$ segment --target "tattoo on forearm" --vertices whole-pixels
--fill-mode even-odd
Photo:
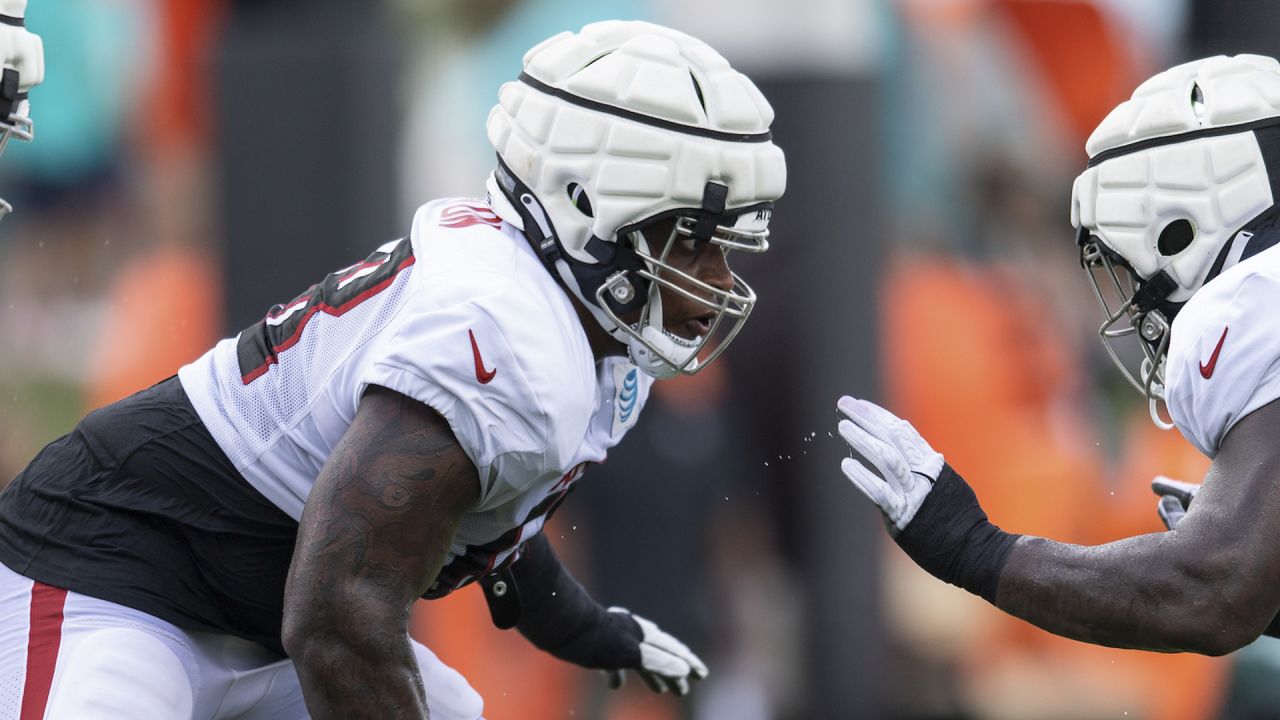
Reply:
[[[308,706],[314,717],[426,717],[425,694],[406,630],[411,605],[431,584],[445,559],[461,513],[474,503],[478,489],[475,471],[443,419],[419,402],[380,388],[365,395],[356,418],[322,470],[306,504],[286,591],[286,641],[297,664]]]

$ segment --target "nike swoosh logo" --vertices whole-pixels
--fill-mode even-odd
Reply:
[[[487,384],[493,379],[497,372],[497,368],[490,370],[485,370],[483,360],[474,335],[473,331],[468,330],[474,359],[476,378],[482,384]]]
[[[1211,378],[1216,366],[1222,346],[1228,331],[1230,327],[1225,327],[1207,363],[1200,363],[1200,372],[1203,378],[1207,379]]]

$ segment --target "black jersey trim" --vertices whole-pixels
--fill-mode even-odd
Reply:
[[[279,354],[298,344],[310,319],[318,312],[338,317],[385,290],[399,277],[400,273],[415,263],[411,240],[404,238],[389,252],[375,252],[362,262],[331,274],[286,305],[275,305],[264,319],[242,332],[237,341],[237,357],[243,385],[248,385],[266,373],[271,366],[278,363]],[[377,269],[363,278],[355,274],[370,268]],[[275,325],[270,322],[282,317],[286,320]]]

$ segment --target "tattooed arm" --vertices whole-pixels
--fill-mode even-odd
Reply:
[[[411,605],[434,581],[446,556],[460,517],[477,501],[479,486],[476,470],[459,445],[446,421],[428,406],[385,388],[371,386],[363,397],[354,420],[321,471],[305,505],[285,592],[283,642],[296,666],[308,710],[313,718],[352,718],[427,717],[425,693],[406,629]]]

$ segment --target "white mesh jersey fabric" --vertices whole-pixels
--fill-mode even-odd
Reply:
[[[412,267],[398,273],[391,285],[339,316],[317,311],[306,320],[294,345],[276,354],[276,362],[266,365],[263,373],[246,383],[237,352],[239,337],[222,340],[204,356],[179,371],[180,379],[195,408],[229,458],[271,501],[298,518],[302,501],[311,484],[302,478],[314,478],[330,450],[352,419],[359,398],[353,375],[354,368],[370,350],[370,341],[382,332],[405,304]]]
[[[25,684],[30,624],[30,604],[32,581],[19,576],[0,563],[0,720],[19,720]]]
[[[479,506],[462,521],[440,582],[442,593],[509,558],[521,542],[538,529],[588,463],[601,461],[630,425],[614,428],[615,368],[626,360],[610,357],[597,366],[574,307],[517,230],[498,219],[480,200],[446,199],[424,205],[416,214],[410,236],[412,260],[385,285],[337,315],[319,311],[308,316],[293,339],[247,383],[236,337],[226,340],[180,372],[181,381],[200,417],[246,479],[284,512],[297,519],[318,472],[354,416],[361,394],[370,383],[387,387],[424,402],[445,417],[479,473],[482,487]],[[647,396],[651,381],[640,378],[638,399],[626,398],[637,416]],[[340,278],[362,272],[368,262],[339,271]],[[287,306],[276,313],[277,322],[287,322]]]
[[[1166,365],[1166,400],[1171,418],[1182,434],[1205,455],[1213,459],[1227,433],[1241,418],[1280,397],[1280,333],[1276,332],[1274,309],[1280,306],[1280,246],[1275,246],[1243,261],[1207,283],[1186,303],[1173,322]]]
[[[20,665],[11,665],[0,670],[0,719],[7,720],[17,720],[20,714],[25,676],[24,668]]]

